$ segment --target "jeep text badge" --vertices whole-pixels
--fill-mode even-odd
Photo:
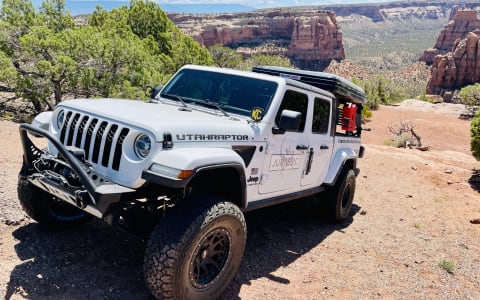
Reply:
[[[251,117],[253,121],[258,122],[262,120],[264,115],[264,111],[263,109],[258,107],[254,107],[251,111]]]

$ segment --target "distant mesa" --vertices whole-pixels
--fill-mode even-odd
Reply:
[[[203,46],[208,47],[219,44],[234,48],[246,55],[258,52],[263,54],[284,55],[289,58],[295,66],[312,70],[322,70],[333,60],[345,60],[345,55],[343,43],[343,35],[340,29],[334,12],[313,10],[293,11],[282,9],[272,9],[264,11],[257,11],[239,14],[216,14],[199,16],[179,14],[169,14],[169,16],[182,31],[191,36]]]
[[[442,96],[445,102],[451,101],[456,91],[467,85],[480,82],[480,21],[475,10],[458,10],[453,18],[444,28],[441,32],[434,49],[427,50],[422,57],[423,60],[432,64],[431,77],[427,85],[427,94],[433,94]]]
[[[343,61],[345,57],[343,34],[338,22],[343,20],[352,21],[366,17],[375,22],[380,22],[395,19],[409,20],[416,18],[424,20],[429,19],[446,19],[453,6],[452,2],[410,1],[398,1],[389,3],[375,4],[306,6],[298,7],[264,9],[241,13],[205,14],[168,13],[169,18],[185,33],[189,35],[205,47],[220,44],[236,50],[246,56],[256,53],[287,56],[297,68],[321,71],[333,61]],[[478,7],[478,3],[471,2],[463,5]]]

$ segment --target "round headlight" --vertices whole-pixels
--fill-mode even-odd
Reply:
[[[145,158],[149,155],[151,148],[152,145],[151,140],[147,135],[143,134],[140,134],[136,139],[134,145],[134,149],[135,153],[140,159],[144,159]]]
[[[57,115],[57,124],[58,128],[62,129],[61,128],[63,127],[65,119],[65,114],[64,110],[60,110]]]

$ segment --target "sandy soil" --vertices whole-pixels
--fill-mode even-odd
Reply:
[[[366,156],[358,162],[361,172],[357,180],[357,193],[352,217],[341,224],[330,224],[297,202],[246,213],[248,232],[247,248],[239,273],[224,295],[224,299],[474,299],[480,299],[480,225],[472,224],[471,220],[480,218],[480,164],[471,155],[469,149],[469,121],[460,119],[463,108],[457,105],[419,103],[415,101],[407,101],[396,107],[381,107],[366,126],[373,130],[364,133],[364,143],[367,148]],[[143,245],[119,240],[108,226],[97,220],[76,230],[48,231],[24,216],[16,202],[16,177],[21,161],[21,149],[18,137],[18,124],[6,121],[0,121],[0,290],[0,295],[8,299],[150,299],[142,275]],[[387,126],[410,119],[425,145],[430,146],[430,151],[391,148],[384,142],[392,137]],[[438,265],[443,260],[453,262],[455,266],[451,274]]]

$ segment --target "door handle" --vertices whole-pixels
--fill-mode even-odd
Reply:
[[[321,150],[325,150],[330,148],[326,145],[321,145],[320,148]]]
[[[308,175],[310,173],[312,165],[313,158],[314,152],[313,148],[310,148],[308,160],[307,165],[307,167],[305,171],[305,175]]]
[[[308,148],[308,146],[304,145],[297,145],[296,148],[298,150],[307,150]]]

